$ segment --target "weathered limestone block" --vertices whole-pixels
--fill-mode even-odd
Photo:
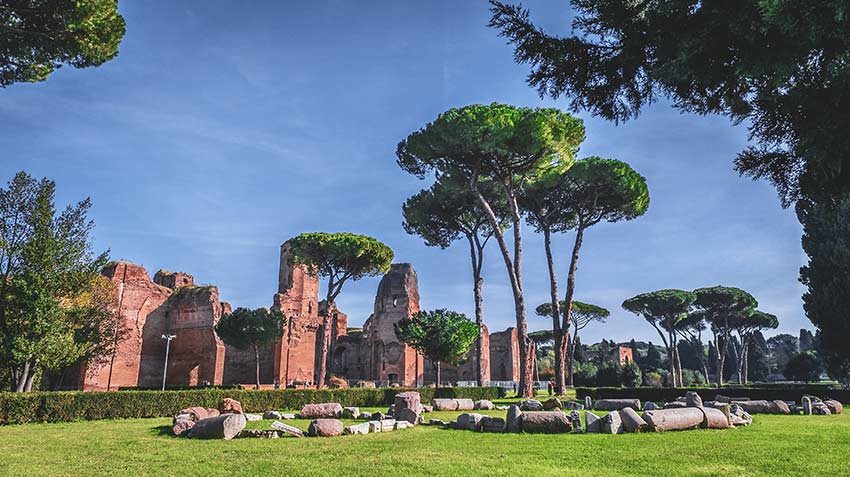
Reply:
[[[750,414],[770,413],[770,402],[763,400],[750,400],[748,401],[736,401],[735,403],[742,408],[742,409]]]
[[[812,413],[812,401],[810,397],[808,396],[803,396],[801,400],[802,408],[802,413],[805,415],[811,415]]]
[[[521,402],[521,411],[543,411],[543,405],[540,401],[533,399],[528,399],[528,400]]]
[[[440,411],[466,411],[474,409],[474,402],[470,399],[460,399],[438,398],[434,398],[432,404],[434,409]]]
[[[370,430],[370,424],[367,422],[349,426],[344,429],[344,434],[357,435],[368,434]]]
[[[331,419],[321,418],[312,420],[308,428],[308,435],[314,437],[330,437],[342,434],[344,426],[342,422],[336,419]]]
[[[841,414],[843,411],[843,405],[839,401],[835,400],[825,400],[824,403],[828,408],[832,414]]]
[[[521,415],[523,414],[519,406],[515,405],[511,405],[507,411],[506,420],[506,432],[516,433],[521,432]]]
[[[791,413],[790,407],[784,401],[778,400],[774,400],[769,403],[768,412],[771,414],[777,414],[790,415]]]
[[[212,417],[206,408],[200,407],[192,407],[181,410],[175,415],[174,422],[178,421],[177,416],[185,415],[188,416],[188,419],[195,422],[205,418]],[[216,415],[220,414],[216,410]]]
[[[703,407],[703,400],[697,392],[693,391],[688,391],[686,394],[686,400],[685,402],[687,407]]]
[[[619,411],[624,431],[629,433],[636,432],[642,432],[647,431],[648,425],[644,419],[642,419],[634,409],[630,407],[626,407]]]
[[[561,412],[531,411],[523,412],[521,419],[521,427],[523,432],[530,433],[567,433],[571,431],[571,425],[569,417],[565,414]]]
[[[705,414],[701,408],[690,408],[686,407],[677,409],[666,409],[647,411],[643,413],[643,418],[647,423],[650,430],[658,432],[691,429],[701,427],[705,419]]]
[[[480,421],[476,430],[483,432],[504,432],[506,425],[505,419],[497,417],[488,416],[484,416]]]
[[[421,406],[421,399],[419,393],[414,391],[410,391],[397,394],[394,400],[394,411],[393,416],[398,421],[402,420],[411,423],[409,424],[415,425],[418,420]]]
[[[295,437],[304,437],[304,434],[302,430],[293,426],[277,421],[275,421],[270,425],[275,429]]]
[[[737,426],[746,426],[752,424],[752,416],[743,409],[737,402],[730,403],[730,418],[732,425]]]
[[[487,400],[479,400],[474,403],[474,410],[491,410],[495,409],[495,406],[491,401]]]
[[[221,414],[217,408],[206,408],[207,413],[207,417],[213,417],[217,416]]]
[[[484,417],[483,415],[476,413],[465,413],[458,416],[457,420],[457,424],[458,428],[466,430],[476,430],[480,422]]]
[[[276,430],[247,429],[246,429],[244,429],[236,436],[239,438],[260,438],[275,439],[280,437],[279,432]]]
[[[360,416],[360,412],[359,407],[344,407],[342,413],[342,418],[347,419],[358,419]]]
[[[179,420],[173,423],[172,430],[172,434],[175,436],[179,436],[189,430],[194,426],[195,422],[191,420],[185,419],[183,420]]]
[[[585,411],[585,431],[588,433],[602,433],[602,422],[601,417],[597,415],[590,411]]]
[[[303,406],[299,414],[301,418],[306,419],[333,418],[341,417],[343,409],[340,403],[321,403],[317,404],[308,404]]]
[[[619,411],[612,411],[605,416],[601,418],[601,422],[600,427],[602,433],[609,434],[619,434],[623,432],[622,420]]]
[[[381,431],[384,432],[391,431],[395,429],[396,420],[394,419],[384,419],[380,421],[379,420],[381,427]]]
[[[396,421],[394,426],[394,430],[398,430],[410,428],[414,427],[414,424],[410,423],[411,422],[400,420],[402,421]]]
[[[561,401],[556,397],[552,397],[543,403],[543,409],[549,411],[556,409],[562,409],[563,405]]]
[[[243,409],[240,401],[229,398],[224,398],[220,403],[218,409],[221,414],[243,414]]]
[[[278,420],[282,418],[281,413],[277,411],[272,410],[268,410],[263,413],[263,419],[265,419]]]
[[[189,430],[187,437],[205,439],[222,439],[229,440],[237,436],[245,427],[247,422],[243,414],[221,414],[220,416],[212,417],[200,420]]]
[[[710,407],[699,408],[705,413],[705,418],[702,427],[712,429],[726,429],[731,426],[730,417],[721,409]]]
[[[599,399],[594,402],[593,408],[594,410],[609,411],[618,411],[627,407],[629,407],[637,411],[641,409],[641,403],[639,399]]]
[[[576,401],[563,401],[562,404],[563,405],[562,409],[566,411],[580,411],[585,409],[584,405]]]
[[[586,396],[585,399],[585,403],[584,405],[586,410],[591,410],[593,407],[593,402],[591,397],[590,396]]]
[[[369,426],[369,432],[372,433],[378,432],[382,432],[382,425],[380,420],[374,420],[366,422]]]

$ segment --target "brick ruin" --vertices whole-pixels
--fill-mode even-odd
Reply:
[[[121,261],[110,264],[102,271],[115,285],[114,311],[121,316],[129,331],[116,348],[116,353],[102,364],[81,366],[65,372],[61,388],[89,390],[115,390],[121,388],[157,388],[161,385],[165,360],[165,335],[175,335],[169,348],[167,385],[174,386],[246,384],[254,382],[254,355],[252,350],[241,350],[225,345],[213,330],[221,315],[231,312],[231,305],[221,301],[217,286],[195,286],[193,275],[182,272],[158,271],[152,279],[143,266]],[[373,381],[381,385],[396,383],[407,387],[433,382],[433,366],[395,336],[395,323],[419,310],[418,278],[410,263],[393,264],[378,286],[373,312],[361,329],[347,327],[348,315],[335,308],[329,310],[333,318],[328,368],[332,374],[353,381]],[[324,332],[322,318],[327,304],[319,299],[319,279],[308,273],[305,267],[292,263],[288,241],[281,246],[277,294],[273,296],[271,308],[282,312],[287,319],[283,336],[279,341],[260,350],[260,381],[264,384],[296,385],[315,384],[317,374],[320,344]],[[506,331],[484,335],[485,380],[504,381],[519,380],[517,330],[510,328]],[[466,362],[458,366],[443,366],[443,378],[448,381],[473,381],[477,379],[474,345]]]

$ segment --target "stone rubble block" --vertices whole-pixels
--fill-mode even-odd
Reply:
[[[518,405],[511,405],[507,411],[506,420],[506,432],[515,433],[521,432],[522,428],[522,424],[521,417],[523,413]]]
[[[202,439],[221,439],[230,440],[237,436],[245,427],[247,423],[244,415],[240,414],[222,414],[218,416],[203,419],[195,423],[188,432],[188,437]]]
[[[618,411],[627,407],[629,407],[637,411],[641,410],[641,401],[638,399],[599,399],[594,402],[593,407],[594,410],[603,411]]]
[[[602,433],[602,420],[600,416],[590,411],[585,411],[585,431],[588,433]]]
[[[308,429],[308,435],[312,437],[331,437],[341,435],[345,426],[340,420],[328,418],[312,419]]]
[[[543,403],[538,400],[534,399],[530,399],[523,401],[520,405],[520,409],[523,411],[544,411]]]
[[[647,411],[643,413],[643,418],[648,425],[650,430],[658,432],[692,429],[702,427],[705,420],[705,414],[702,408],[688,407],[676,409],[666,409]]]
[[[841,414],[843,411],[843,405],[839,401],[835,400],[826,400],[822,402],[825,404],[832,414]]]
[[[367,421],[368,426],[369,424],[369,432],[371,433],[382,432],[382,426],[381,421],[377,420]]]
[[[630,433],[645,432],[648,428],[648,424],[632,407],[626,407],[619,411],[619,413],[624,431]]]
[[[279,432],[276,430],[248,429],[244,429],[236,436],[239,438],[257,438],[272,439],[276,439],[280,437]]]
[[[547,411],[551,411],[557,409],[559,410],[563,408],[563,404],[560,399],[556,397],[552,397],[543,403],[543,409]]]
[[[458,416],[456,421],[459,428],[466,430],[476,430],[479,423],[484,417],[483,415],[476,413],[465,413]]]
[[[381,431],[384,432],[391,431],[395,429],[396,420],[394,419],[384,419],[380,421],[381,429]]]
[[[569,417],[561,412],[530,411],[522,413],[521,422],[522,431],[526,433],[569,433],[571,430],[571,425]]]
[[[479,422],[476,430],[483,432],[505,432],[506,423],[505,419],[498,417],[488,416],[484,416]]]
[[[414,427],[414,424],[411,423],[407,421],[401,420],[395,422],[394,430],[398,430],[410,428]]]
[[[619,434],[623,433],[623,426],[619,411],[612,411],[600,419],[601,424],[600,425],[601,433],[608,434]]]
[[[308,404],[303,406],[299,414],[302,419],[334,418],[338,418],[341,417],[343,409],[340,403],[320,403],[316,404]]]
[[[280,420],[282,417],[280,411],[268,410],[263,413],[263,419],[268,420]]]
[[[258,421],[263,420],[263,416],[258,414],[244,414],[245,417],[247,421]]]
[[[342,418],[347,419],[358,419],[360,416],[360,412],[359,407],[344,407],[341,414]]]
[[[474,403],[474,410],[494,410],[495,406],[491,401],[487,400],[479,400]]]
[[[368,434],[370,431],[370,424],[367,422],[349,426],[344,429],[344,434],[351,435],[355,435]]]
[[[296,427],[278,421],[274,421],[271,425],[274,429],[283,432],[294,437],[304,437],[304,434],[302,430]]]

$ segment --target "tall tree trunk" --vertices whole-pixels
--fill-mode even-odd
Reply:
[[[435,384],[435,388],[439,388],[440,386],[441,374],[441,365],[440,361],[435,361],[435,378],[436,376]]]
[[[327,361],[328,351],[330,346],[331,324],[330,312],[327,310],[323,319],[323,326],[319,365],[319,370],[316,384],[319,389],[323,389],[327,387]]]
[[[561,313],[558,295],[557,275],[556,275],[553,256],[551,248],[551,232],[548,228],[544,228],[544,245],[547,261],[550,283],[550,294],[553,325],[553,334],[555,354],[555,377],[556,395],[565,395],[565,353],[562,353],[564,347],[562,345],[564,338],[561,327]]]
[[[255,355],[255,381],[256,389],[259,389],[260,383],[260,373],[259,354],[258,347],[255,343],[254,347]]]
[[[739,384],[741,383],[741,376],[740,371],[741,357],[739,347],[732,345],[732,350],[734,353],[734,360],[736,372],[736,379]]]
[[[476,322],[478,326],[479,334],[476,344],[476,367],[478,386],[484,386],[485,370],[483,358],[484,356],[484,338],[483,305],[482,287],[483,289],[483,280],[481,277],[481,266],[483,262],[483,248],[477,245],[475,241],[475,237],[468,235],[467,237],[469,242],[473,277],[473,286],[475,313]]]
[[[719,360],[718,373],[718,386],[723,386],[723,374],[726,360],[726,356],[728,353],[729,342],[731,341],[728,334],[725,330],[722,332],[723,338],[723,347],[722,351],[718,349]]]
[[[572,336],[567,335],[567,346],[568,350],[567,355],[568,372],[569,386],[574,388],[574,366],[576,341],[576,337],[577,333],[575,331]]]
[[[17,384],[15,391],[19,393],[24,392],[27,380],[29,376],[30,368],[30,363],[28,358],[24,363],[22,370],[18,373]]]
[[[29,374],[26,379],[24,391],[29,393],[32,389],[33,381],[38,369],[39,360],[36,359],[30,368]]]
[[[514,257],[512,261],[510,251],[499,223],[489,203],[477,188],[478,175],[474,172],[470,181],[470,188],[477,197],[494,232],[510,281],[514,298],[520,360],[520,380],[518,391],[518,397],[533,397],[533,388],[529,373],[533,357],[529,355],[530,341],[528,337],[527,323],[525,313],[525,304],[522,286],[521,275],[522,238],[521,233],[521,219],[515,193],[508,184],[502,184],[508,196],[511,209],[512,223],[514,230]]]
[[[574,244],[572,251],[567,279],[567,283],[564,302],[566,309],[563,313],[562,331],[567,335],[564,341],[569,341],[569,329],[571,321],[572,305],[575,288],[577,265],[579,257],[579,252],[583,242],[583,238],[584,228],[580,225],[577,229]],[[572,357],[570,355],[570,385],[573,385]],[[557,353],[566,354],[563,346]]]
[[[678,376],[676,370],[675,347],[673,337],[673,333],[668,330],[668,365],[672,386],[673,387],[679,387]]]
[[[677,376],[678,382],[680,387],[684,386],[682,367],[681,363],[680,354],[678,346],[678,338],[674,338],[676,343],[674,346],[677,372]]]

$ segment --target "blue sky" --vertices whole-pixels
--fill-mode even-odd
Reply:
[[[418,271],[423,308],[449,307],[472,315],[470,264],[463,243],[446,250],[429,248],[402,229],[401,203],[428,184],[402,172],[395,164],[395,144],[448,108],[477,103],[501,102],[526,106],[566,107],[565,103],[540,98],[524,83],[528,68],[513,62],[512,49],[486,25],[489,16],[486,1],[286,2],[251,2],[250,8],[224,1],[154,0],[141,2],[121,1],[120,9],[128,25],[118,58],[98,69],[61,69],[45,83],[17,85],[0,91],[0,175],[5,183],[18,169],[57,180],[60,204],[92,197],[96,248],[111,250],[111,257],[143,264],[151,273],[160,268],[188,271],[199,283],[219,285],[223,299],[237,306],[269,306],[276,289],[279,244],[304,231],[350,231],[374,236],[394,248],[397,262],[411,262]],[[606,306],[613,312],[607,323],[586,328],[583,340],[659,339],[651,327],[619,307],[625,298],[653,289],[729,285],[753,292],[762,309],[780,317],[780,333],[811,326],[802,311],[798,269],[806,261],[800,247],[801,228],[790,210],[781,210],[771,185],[738,177],[732,167],[733,158],[747,143],[746,129],[722,118],[682,115],[661,101],[633,121],[618,126],[580,113],[588,133],[580,157],[595,155],[625,160],[646,177],[652,200],[647,215],[631,222],[599,225],[587,231],[579,267],[576,299]],[[485,320],[492,331],[514,325],[512,295],[494,243],[485,264]],[[549,321],[533,315],[534,306],[548,299],[548,282],[541,239],[526,228],[524,274],[530,329],[544,329]],[[348,284],[337,302],[357,327],[370,315],[379,277]],[[526,1],[537,21],[553,32],[567,32],[570,16],[568,1]],[[563,286],[572,235],[558,236],[555,251]]]

